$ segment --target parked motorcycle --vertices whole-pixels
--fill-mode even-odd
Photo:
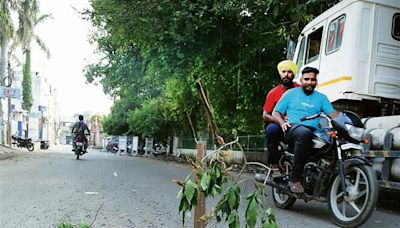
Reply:
[[[162,155],[166,154],[166,147],[161,143],[156,143],[155,145],[154,143],[153,150],[153,154],[156,155]]]
[[[84,148],[85,148],[85,141],[83,136],[77,136],[75,140],[76,140],[75,145],[75,152],[74,150],[76,157],[76,159],[79,160],[80,156],[84,155],[86,152]]]
[[[304,177],[303,179],[304,193],[300,194],[291,192],[289,181],[289,174],[293,165],[294,156],[291,149],[282,144],[285,149],[281,164],[282,164],[285,175],[281,178],[269,178],[264,174],[256,174],[256,180],[272,187],[272,197],[277,207],[284,209],[289,209],[298,198],[306,201],[315,200],[328,203],[328,207],[330,215],[334,223],[341,227],[357,227],[364,223],[370,216],[375,209],[378,197],[378,184],[376,176],[371,163],[367,160],[363,158],[353,156],[353,152],[363,150],[362,143],[366,143],[366,139],[363,139],[364,133],[363,124],[358,116],[354,113],[347,111],[342,111],[337,118],[331,119],[323,114],[319,114],[308,117],[302,118],[302,121],[321,118],[321,122],[322,130],[316,132],[313,139],[314,145],[309,157],[304,167]]]
[[[12,135],[11,137],[13,141],[12,144],[13,144],[21,148],[23,148],[23,147],[28,149],[28,151],[33,151],[34,149],[34,143],[33,143],[31,138],[22,138],[16,135]]]
[[[132,156],[132,148],[133,144],[132,146],[132,141],[129,141],[128,139],[127,144],[127,154],[128,156]]]
[[[106,146],[106,150],[109,152],[116,154],[118,152],[119,148],[119,142],[118,138],[114,138],[110,140]]]

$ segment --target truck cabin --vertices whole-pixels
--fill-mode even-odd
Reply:
[[[337,110],[351,110],[363,117],[370,116],[383,116],[400,114],[400,3],[396,0],[343,0],[317,17],[304,28],[299,36],[294,55],[294,60],[300,69],[309,66],[320,69],[317,90],[327,95]],[[296,76],[296,80],[299,80],[301,69]]]

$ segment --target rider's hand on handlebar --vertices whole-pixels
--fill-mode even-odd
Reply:
[[[286,121],[280,124],[280,125],[283,131],[286,132],[287,129],[291,126],[289,122]]]

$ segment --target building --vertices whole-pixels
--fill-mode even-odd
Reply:
[[[48,140],[52,144],[58,144],[59,123],[60,123],[58,102],[57,97],[57,90],[53,87],[46,77],[37,72],[32,72],[32,92],[33,104],[29,113],[22,109],[22,99],[11,99],[11,108],[12,112],[11,121],[11,133],[19,135],[21,137],[29,137],[36,141]],[[22,80],[23,76],[22,71],[15,71],[14,76],[13,87],[22,90]]]

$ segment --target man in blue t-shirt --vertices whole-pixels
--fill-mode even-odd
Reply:
[[[336,117],[337,115],[326,95],[314,90],[317,84],[317,76],[319,73],[318,69],[310,67],[305,67],[302,72],[301,81],[301,87],[292,89],[286,92],[275,107],[273,115],[279,123],[283,131],[286,132],[286,138],[289,144],[293,145],[294,153],[294,160],[291,174],[290,175],[290,184],[292,192],[300,193],[305,192],[301,182],[302,180],[303,168],[308,155],[312,148],[313,131],[318,128],[319,121],[318,119],[303,121],[299,120],[302,118],[323,112],[324,113],[332,118]],[[287,122],[280,116],[285,113],[287,117]]]

